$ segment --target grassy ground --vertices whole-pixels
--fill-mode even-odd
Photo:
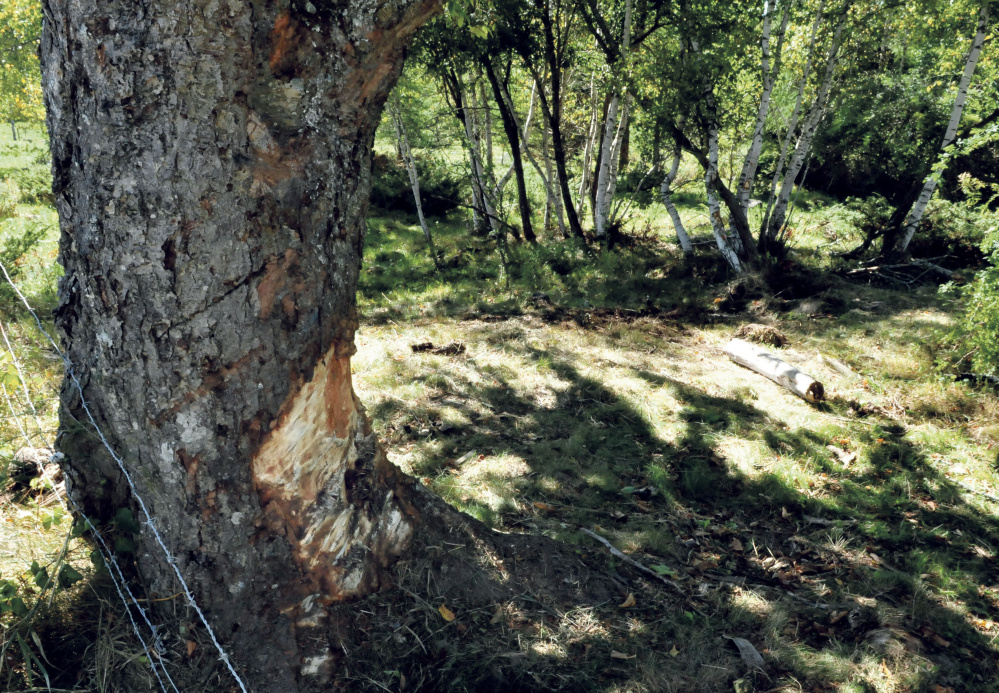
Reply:
[[[958,359],[959,340],[950,335],[958,306],[928,285],[902,290],[849,283],[830,274],[829,252],[856,244],[859,211],[814,194],[799,197],[786,287],[776,293],[733,281],[712,251],[702,200],[692,185],[675,196],[688,227],[700,242],[696,259],[684,264],[667,236],[671,228],[659,203],[635,198],[627,247],[605,254],[549,238],[539,248],[498,246],[495,239],[470,237],[461,214],[431,221],[445,269],[435,271],[414,218],[372,215],[359,297],[363,318],[353,367],[356,388],[393,460],[450,503],[502,532],[544,534],[572,545],[581,561],[619,582],[620,600],[565,609],[534,593],[484,607],[448,594],[416,563],[399,567],[400,587],[347,608],[340,638],[351,659],[332,687],[345,690],[786,691],[999,691],[998,503],[999,397],[952,381],[937,365]],[[88,566],[86,545],[72,542],[69,559],[88,579],[54,599],[53,607],[17,632],[73,655],[84,671],[65,671],[66,686],[103,690],[144,690],[154,684],[108,587]],[[23,193],[15,214],[0,222],[0,253],[33,232],[40,238],[14,261],[30,301],[46,316],[55,303],[55,213],[31,181],[43,174],[38,132],[17,145],[0,131],[0,179],[14,177]],[[0,294],[0,318],[27,373],[24,384],[40,415],[36,424],[21,394],[11,413],[0,417],[0,457],[7,460],[23,443],[22,426],[34,445],[54,434],[59,365],[13,297]],[[61,550],[68,528],[52,495],[0,502],[0,574],[31,599],[39,598],[30,562],[46,563]],[[771,324],[789,338],[780,356],[824,381],[829,400],[814,407],[726,359],[720,347],[746,322]],[[599,535],[670,583],[656,579],[615,558],[584,529]],[[763,657],[763,671],[749,671],[730,637],[747,639]],[[29,686],[24,661],[9,661],[0,675],[7,689]],[[178,668],[210,663],[201,648],[176,659]],[[9,613],[5,641],[17,646]],[[411,349],[429,341],[445,353]],[[846,365],[853,374],[830,367],[830,357]]]
[[[409,676],[463,690],[481,689],[486,660],[497,667],[508,684],[568,690],[781,690],[902,691],[997,690],[999,663],[995,558],[999,534],[995,445],[999,440],[999,398],[954,382],[936,369],[956,309],[929,286],[900,291],[824,278],[790,301],[767,295],[741,297],[722,282],[715,263],[682,267],[670,247],[653,237],[634,248],[591,259],[573,246],[510,252],[510,289],[503,272],[487,262],[486,242],[471,242],[454,224],[438,224],[438,241],[454,268],[438,277],[423,254],[418,229],[402,220],[374,217],[361,294],[365,315],[354,365],[357,387],[395,461],[457,507],[502,531],[542,533],[577,546],[585,561],[619,572],[636,604],[489,621],[473,611],[458,620],[495,644],[471,656],[441,634],[446,623],[429,611],[409,626],[449,653],[408,659]],[[780,356],[824,381],[829,402],[814,407],[726,358],[720,347],[746,322],[767,323],[789,336]],[[819,197],[801,218],[795,261],[812,265],[831,243],[855,241]],[[677,592],[612,561],[584,529],[606,536],[623,552],[675,581]],[[747,638],[765,658],[765,672],[748,674],[728,636]],[[364,678],[371,687],[396,685],[403,663],[386,658],[384,676]],[[460,354],[413,353],[413,344],[464,346]],[[843,375],[819,354],[841,361],[854,373]],[[496,609],[522,613],[525,604],[509,603]]]

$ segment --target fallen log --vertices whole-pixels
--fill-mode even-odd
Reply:
[[[738,339],[732,339],[724,350],[731,360],[763,376],[784,387],[796,395],[811,403],[820,402],[824,397],[824,389],[822,383],[794,367],[757,345]]]

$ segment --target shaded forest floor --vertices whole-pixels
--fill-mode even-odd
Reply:
[[[855,283],[821,272],[780,295],[718,277],[716,259],[685,265],[657,238],[593,259],[572,256],[572,250],[514,250],[509,290],[501,272],[483,278],[473,259],[436,279],[427,263],[421,276],[418,230],[394,220],[375,219],[362,292],[364,312],[354,364],[356,385],[393,460],[455,506],[501,531],[543,534],[573,545],[582,562],[616,576],[620,601],[559,608],[534,593],[484,609],[443,593],[419,566],[403,566],[400,590],[374,598],[362,612],[363,630],[344,642],[355,664],[340,677],[344,689],[687,691],[983,691],[999,689],[999,586],[996,582],[999,397],[955,382],[939,366],[957,346],[951,333],[954,307],[929,284],[901,290]],[[779,355],[825,382],[828,402],[814,407],[727,359],[720,347],[748,322],[773,326],[789,339]],[[669,586],[616,559],[584,530],[594,532],[675,585]],[[751,671],[729,637],[746,638],[764,658],[764,669]],[[443,244],[473,255],[475,245],[443,229]],[[840,373],[818,354],[844,363],[854,374]]]

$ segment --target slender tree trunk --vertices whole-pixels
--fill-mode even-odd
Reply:
[[[522,54],[538,88],[539,99],[547,125],[551,130],[552,147],[559,187],[570,230],[575,237],[585,239],[569,186],[569,179],[566,160],[567,159],[561,127],[562,123],[562,68],[550,6],[543,0],[534,0],[540,11],[543,33],[545,60],[551,72],[551,98],[550,103],[545,92],[545,85],[538,72],[528,60],[527,54]]]
[[[585,142],[579,191],[580,209],[581,215],[590,187],[590,171],[592,163],[592,156],[598,131],[598,119],[595,86],[595,72],[591,77],[590,93],[591,105],[591,116]]]
[[[41,50],[54,171],[53,190],[61,224],[60,264],[65,268],[56,318],[73,368],[63,386],[59,448],[63,453],[67,491],[95,522],[108,522],[129,506],[144,525],[137,537],[136,564],[148,589],[163,596],[176,593],[180,573],[249,687],[258,692],[314,690],[330,681],[334,657],[324,633],[325,605],[369,593],[386,584],[386,568],[410,545],[419,522],[414,485],[388,462],[352,389],[350,361],[357,321],[355,300],[370,179],[372,145],[382,106],[402,66],[404,45],[419,25],[440,8],[435,0],[385,5],[380,12],[358,10],[346,26],[332,4],[315,0],[314,14],[282,0],[224,4],[198,0],[104,0],[99,3],[47,0]],[[89,427],[90,414],[132,475],[129,482]]]
[[[705,101],[708,112],[708,165],[705,172],[705,182],[709,211],[709,215],[717,245],[724,259],[737,273],[741,273],[743,269],[738,253],[731,243],[725,231],[725,224],[721,214],[717,188],[719,175],[718,170],[718,129],[713,92],[708,87],[705,97]]]
[[[9,123],[11,128],[12,134],[12,140],[16,142],[18,139],[18,134],[16,126],[15,121],[11,120]]]
[[[569,238],[565,222],[564,209],[562,202],[561,196],[553,184],[557,175],[553,170],[553,161],[550,155],[549,142],[549,130],[546,128],[543,132],[544,136],[543,141],[542,153],[544,164],[544,174],[543,179],[548,199],[554,212],[555,219],[560,233],[563,238]]]
[[[677,176],[682,156],[681,148],[677,147],[670,170],[666,174],[660,188],[662,200],[672,220],[678,241],[684,255],[691,255],[693,251],[693,246],[676,208],[671,199],[672,193],[671,186]]]
[[[511,151],[513,165],[517,184],[519,208],[523,233],[526,240],[532,243],[536,242],[536,235],[532,226],[530,202],[527,191],[520,145],[520,133],[516,120],[511,111],[513,103],[508,103],[505,97],[504,88],[500,83],[492,64],[487,56],[483,56],[482,62],[485,73],[493,92]]]
[[[769,222],[776,199],[777,188],[783,174],[791,141],[796,131],[804,96],[805,89],[814,59],[816,48],[817,31],[822,23],[825,0],[820,0],[812,25],[806,62],[800,79],[795,103],[781,147],[778,160],[770,186],[767,198],[767,206],[761,226],[760,239],[760,245],[764,244],[764,239],[769,232]]]
[[[736,194],[744,214],[748,214],[750,198],[762,148],[763,134],[769,112],[772,91],[779,74],[781,49],[790,17],[792,2],[788,1],[785,7],[782,21],[778,33],[777,45],[774,54],[774,63],[771,69],[770,58],[771,10],[769,0],[766,1],[764,7],[763,27],[761,41],[761,62],[762,88],[756,121],[750,145],[743,163]],[[736,235],[734,220],[730,226],[731,235]]]
[[[531,98],[527,116],[522,131],[522,151],[540,178],[545,189],[547,202],[545,222],[546,228],[549,222],[548,214],[550,209],[554,208],[557,212],[557,220],[560,232],[565,239],[569,237],[564,218],[564,211],[561,200],[551,168],[551,158],[547,155],[548,147],[548,129],[542,129],[542,150],[545,161],[545,169],[543,170],[532,153],[529,141],[529,130],[537,92],[537,84],[532,84]],[[508,90],[505,90],[505,99],[512,104]],[[516,120],[516,112],[511,108],[511,112]]]
[[[972,79],[984,42],[989,13],[989,0],[984,0],[980,12],[976,33],[971,46],[960,82],[948,125],[940,148],[942,153],[954,142],[963,112],[971,79]],[[904,229],[894,244],[890,244],[892,239],[886,237],[883,254],[898,257],[904,255],[919,225],[928,203],[934,193],[939,177],[932,172],[927,178],[917,199],[906,219]]]
[[[466,147],[469,155],[472,177],[473,199],[473,213],[477,211],[479,224],[486,225],[495,234],[503,233],[499,218],[490,198],[487,182],[487,173],[484,166],[472,112],[465,106],[465,99],[468,92],[464,87],[461,75],[454,68],[445,76],[455,107],[455,113],[465,132],[466,138]],[[485,230],[476,225],[476,230],[480,232]]]
[[[482,112],[482,120],[485,145],[485,163],[488,170],[494,171],[493,138],[492,115],[492,111],[489,105],[489,100],[487,96],[485,83],[482,80],[480,74],[478,83],[480,88],[480,97]]]
[[[611,183],[612,173],[616,173],[619,162],[617,157],[621,143],[621,134],[618,121],[618,113],[620,105],[620,97],[615,91],[611,98],[605,118],[600,156],[600,164],[597,179],[597,191],[595,203],[595,231],[598,239],[605,239],[609,233],[608,225],[611,200],[617,182]],[[621,42],[621,55],[627,54],[631,39],[632,0],[626,0]]]
[[[825,72],[817,94],[807,114],[776,200],[761,250],[765,251],[781,235],[786,219],[787,207],[795,182],[810,151],[812,139],[825,113],[826,102],[832,85],[837,54],[841,44],[842,32],[846,17],[845,9],[836,28],[828,53]]]
[[[415,160],[412,154],[408,138],[402,118],[401,110],[397,97],[391,107],[391,113],[395,126],[397,137],[397,146],[402,155],[410,180],[420,225],[425,237],[431,257],[436,268],[440,268],[439,259],[435,247],[432,235],[423,212],[419,181],[419,176]]]

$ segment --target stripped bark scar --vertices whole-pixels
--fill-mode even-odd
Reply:
[[[410,513],[403,511],[398,488],[385,483],[393,470],[367,431],[367,422],[352,389],[349,357],[339,356],[334,345],[314,368],[311,380],[295,390],[252,460],[251,472],[264,514],[260,523],[272,534],[287,538],[299,567],[324,598],[337,599],[359,594],[377,584],[379,570],[407,546],[412,533]]]
[[[287,285],[289,272],[295,265],[298,259],[298,253],[292,249],[287,249],[282,257],[272,258],[267,264],[266,270],[256,288],[257,297],[259,302],[261,319],[265,320],[269,318],[274,305],[275,299]],[[285,306],[286,312],[289,307]]]

